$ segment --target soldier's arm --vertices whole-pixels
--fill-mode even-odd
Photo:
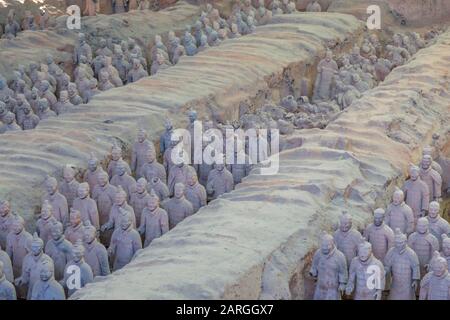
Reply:
[[[405,215],[407,226],[406,234],[410,234],[414,232],[414,217],[413,213],[411,209],[410,209],[406,211]]]
[[[421,200],[422,200],[421,207],[422,211],[428,211],[430,199],[430,194],[427,186],[424,182],[422,185],[423,186],[421,194],[422,195]]]
[[[92,222],[92,225],[96,228],[97,232],[100,228],[99,215],[98,211],[97,204],[94,200],[93,203],[92,201],[93,205],[90,209],[89,215]]]
[[[354,291],[354,286],[356,275],[355,260],[353,259],[350,264],[350,267],[348,280],[346,288],[346,294],[349,295]]]
[[[169,224],[168,215],[166,211],[165,210],[161,216],[160,223],[161,229],[161,233],[164,234],[168,232],[169,230]]]
[[[339,257],[338,262],[339,271],[338,277],[340,285],[344,285],[347,283],[348,279],[348,272],[347,263],[344,255],[343,254]]]
[[[318,267],[320,256],[319,258],[319,253],[317,250],[315,254],[314,254],[311,266],[309,273],[312,277],[316,278],[318,275]]]
[[[200,191],[200,203],[201,207],[206,205],[207,203],[207,196],[205,188],[201,188]]]
[[[131,168],[132,172],[135,172],[137,167],[137,156],[135,148],[133,148],[131,156]]]
[[[61,211],[61,220],[62,218],[61,224],[62,222],[64,229],[69,223],[69,212],[67,200],[64,196],[60,209]]]
[[[430,278],[428,273],[422,280],[420,283],[420,287],[419,300],[427,300],[428,296],[429,284],[429,280]]]

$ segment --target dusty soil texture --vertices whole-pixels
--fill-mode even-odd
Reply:
[[[8,78],[12,78],[12,71],[20,64],[28,65],[30,61],[43,62],[47,54],[53,54],[56,63],[61,63],[70,75],[72,71],[72,53],[78,37],[78,32],[86,33],[89,42],[95,51],[95,45],[100,37],[111,37],[117,40],[126,40],[131,37],[144,49],[148,49],[153,43],[155,34],[165,35],[171,30],[183,32],[186,25],[191,24],[197,19],[200,13],[200,7],[181,1],[174,6],[157,12],[149,11],[134,11],[122,14],[106,15],[100,15],[93,17],[83,17],[81,23],[82,29],[76,31],[68,30],[66,26],[67,16],[61,16],[56,19],[56,27],[45,31],[29,31],[21,32],[15,40],[0,39],[0,73]]]
[[[450,106],[450,81],[449,77],[450,55],[450,32],[447,32],[432,46],[421,51],[407,64],[394,70],[381,85],[373,89],[346,110],[324,130],[315,129],[299,131],[298,137],[302,142],[302,146],[283,151],[280,155],[280,173],[273,176],[263,176],[252,173],[234,191],[215,201],[178,225],[175,229],[154,242],[126,267],[98,283],[90,284],[75,295],[74,299],[252,299],[265,298],[300,299],[309,297],[310,279],[305,277],[311,257],[311,252],[316,248],[321,230],[332,230],[342,210],[347,210],[353,215],[356,226],[360,227],[367,223],[374,208],[385,205],[395,186],[402,183],[409,163],[418,161],[423,146],[430,142],[432,133],[448,126]],[[285,35],[279,38],[286,55],[295,53],[300,60],[303,54],[288,45],[297,37]],[[347,23],[338,24],[346,29],[354,24],[346,17]],[[136,86],[153,81],[147,78]],[[156,81],[164,79],[169,74],[162,74]],[[315,27],[308,37],[314,39]],[[268,53],[279,54],[273,47]],[[271,67],[272,63],[263,63],[264,67]],[[288,32],[289,27],[285,24],[283,31]],[[266,35],[265,39],[268,44],[272,42]],[[199,58],[205,59],[211,51]],[[279,26],[270,26],[273,31]],[[242,66],[251,66],[249,61]],[[262,35],[259,30],[255,37]],[[178,66],[169,71],[175,72]],[[253,77],[250,71],[248,79]]]

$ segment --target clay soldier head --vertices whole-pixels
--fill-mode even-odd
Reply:
[[[121,148],[115,145],[112,148],[111,154],[112,160],[117,161],[122,158],[122,152]]]
[[[340,222],[339,227],[340,231],[344,232],[344,233],[349,231],[352,227],[352,219],[351,215],[346,212],[342,212],[344,213],[340,216]]]
[[[398,252],[402,252],[406,249],[407,245],[407,239],[406,235],[401,232],[399,228],[396,228],[395,231],[394,242],[394,246]]]
[[[142,194],[146,192],[147,180],[144,178],[139,178],[136,184],[136,193],[141,194]]]
[[[198,181],[197,173],[193,167],[189,167],[187,178],[187,181],[186,181],[189,186],[194,186]]]
[[[433,161],[432,157],[429,155],[424,155],[422,159],[421,164],[422,169],[427,170],[430,168]]]
[[[122,209],[120,209],[121,216],[120,221],[120,225],[122,230],[128,230],[132,225],[132,219],[131,214],[129,211]]]
[[[46,190],[49,195],[52,195],[56,193],[58,188],[57,180],[55,178],[51,177],[47,177],[45,184],[46,186]]]
[[[156,158],[156,154],[154,149],[152,148],[151,148],[147,150],[146,155],[146,160],[148,163],[152,163],[154,162]]]
[[[118,186],[117,191],[115,195],[114,203],[118,206],[121,206],[126,203],[127,195],[126,193],[121,186]]]
[[[376,227],[378,227],[382,225],[384,221],[385,215],[385,210],[381,208],[379,208],[374,211],[374,215],[373,222]]]
[[[21,233],[24,229],[25,223],[24,219],[21,216],[17,215],[16,215],[12,225],[12,232],[17,235]]]
[[[429,205],[429,214],[430,218],[434,218],[433,219],[439,216],[440,209],[440,205],[439,202],[435,201],[431,201]]]
[[[49,109],[48,100],[46,99],[39,99],[38,104],[38,108],[40,112],[40,113],[44,113]]]
[[[40,217],[44,220],[46,220],[46,221],[53,217],[53,210],[51,205],[48,200],[45,200],[43,204],[41,209],[41,213]]]
[[[88,161],[88,168],[91,172],[95,172],[97,170],[98,166],[98,160],[92,152],[89,160]]]
[[[77,192],[77,194],[80,199],[84,199],[89,196],[90,188],[88,183],[86,182],[82,182],[84,183],[80,183]]]
[[[180,199],[184,197],[184,195],[185,187],[183,183],[176,183],[174,187],[174,196],[176,199]]]
[[[411,165],[409,169],[409,173],[411,180],[415,181],[419,178],[420,172],[420,168],[414,165]]]
[[[450,239],[447,234],[442,234],[442,255],[447,258],[447,257],[450,258]]]
[[[63,235],[63,226],[59,221],[55,220],[54,219],[51,229],[51,234],[52,238],[54,241],[58,241]]]
[[[83,234],[83,239],[86,244],[90,244],[93,243],[97,236],[97,231],[95,227],[93,226],[92,225],[89,220],[86,220],[84,223],[85,229],[84,227]]]
[[[9,112],[7,112],[4,118],[4,122],[8,125],[12,125],[11,124],[15,123],[16,118],[14,114],[15,113]]]
[[[327,255],[333,251],[335,247],[335,243],[333,237],[329,234],[325,234],[322,236],[321,243],[321,251],[323,255]]]
[[[436,277],[440,278],[448,272],[448,265],[446,259],[442,257],[439,253],[440,252],[435,251],[433,255],[433,257],[431,261],[431,270]]]
[[[75,263],[78,263],[84,259],[85,249],[84,247],[81,239],[77,240],[73,247],[73,259]],[[86,232],[85,230],[84,232]]]
[[[364,263],[372,257],[372,246],[369,242],[365,241],[363,242],[361,242],[358,247],[358,259],[362,262]]]
[[[197,112],[195,110],[191,110],[188,112],[188,116],[190,123],[194,123],[197,119]]]
[[[421,234],[425,234],[429,232],[429,222],[427,218],[425,217],[420,217],[417,222],[416,231]]]
[[[402,190],[398,189],[394,192],[393,197],[393,204],[395,205],[399,205],[403,203],[404,199],[404,194]]]
[[[70,212],[70,225],[74,228],[81,224],[81,215],[80,211],[73,209],[71,209]]]
[[[70,183],[73,179],[74,181],[75,173],[75,172],[72,167],[68,166],[65,166],[63,169],[63,177],[65,181],[65,182]]]
[[[152,189],[150,193],[150,196],[147,202],[147,206],[152,212],[158,208],[159,206],[160,201],[159,197],[158,197],[153,189]]]
[[[126,164],[123,160],[119,160],[117,164],[115,169],[115,173],[120,176],[124,176],[127,173]]]
[[[36,232],[35,234],[34,232],[32,242],[31,240],[30,250],[33,256],[37,257],[41,255],[43,252],[44,247],[44,243],[42,239],[40,239]]]
[[[98,182],[101,187],[104,187],[109,182],[109,178],[107,173],[103,171],[100,171],[97,175]]]
[[[10,205],[9,201],[5,200],[1,201],[0,202],[0,215],[1,217],[5,217],[10,214]]]
[[[140,143],[142,143],[147,139],[148,135],[146,131],[146,130],[141,128],[141,129],[138,130],[137,137],[137,141]]]

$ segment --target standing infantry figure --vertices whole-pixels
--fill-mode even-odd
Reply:
[[[97,174],[98,185],[94,187],[92,194],[92,198],[96,201],[99,215],[99,221],[100,225],[105,224],[109,219],[109,215],[114,202],[114,200],[117,190],[117,188],[109,183],[108,173],[102,171]]]
[[[415,224],[419,217],[424,217],[428,211],[429,197],[429,193],[428,186],[421,180],[420,175],[420,168],[416,166],[412,165],[409,170],[410,179],[408,179],[403,187],[403,191],[405,196],[405,201],[408,206],[412,209],[414,216]]]
[[[337,63],[333,59],[331,50],[328,50],[324,59],[319,62],[317,69],[317,75],[315,84],[314,89],[314,96],[313,100],[329,100],[331,96],[333,85],[334,78],[338,71],[338,67]]]
[[[126,211],[120,208],[120,227],[116,228],[111,238],[111,243],[108,252],[111,257],[114,257],[113,272],[122,268],[131,261],[135,253],[140,249],[142,249],[142,244],[141,239],[139,234],[133,226],[133,212]]]
[[[71,209],[70,214],[70,224],[65,231],[65,235],[66,239],[70,241],[73,245],[77,240],[82,239],[83,239],[83,230],[84,228],[82,222],[81,215],[80,211],[73,209]]]
[[[211,199],[216,199],[220,196],[225,193],[232,192],[234,185],[233,180],[233,176],[226,167],[224,163],[216,163],[214,169],[210,171],[207,182],[206,186],[206,190],[208,195]]]
[[[138,230],[141,235],[144,235],[144,248],[148,246],[153,240],[160,237],[164,234],[169,231],[169,223],[168,216],[167,212],[163,209],[159,207],[159,199],[155,192],[152,190],[148,199],[146,206],[143,210],[141,218],[141,222]]]
[[[122,189],[126,192],[128,202],[130,199],[132,194],[135,192],[136,188],[136,182],[134,178],[127,172],[126,163],[122,160],[117,163],[116,167],[115,174],[111,180],[111,184],[117,187],[122,187]]]
[[[146,161],[141,168],[141,172],[140,176],[145,178],[146,180],[150,182],[153,178],[157,177],[162,181],[165,183],[167,179],[166,178],[166,171],[163,165],[157,162],[156,157],[156,153],[154,149],[150,149],[146,151],[146,157],[145,161]]]
[[[441,195],[442,179],[438,172],[431,167],[433,161],[431,155],[424,155],[422,159],[420,170],[420,177],[425,183],[428,187],[429,192],[430,196],[430,201],[440,201]]]
[[[115,169],[118,163],[122,161],[122,152],[121,148],[115,145],[112,148],[111,155],[111,159],[108,165],[107,171],[109,178],[112,178],[116,174]],[[130,176],[131,174],[131,170],[127,163],[125,162],[126,171],[127,171]]]
[[[47,177],[45,184],[46,186],[46,193],[43,198],[43,202],[48,201],[52,207],[53,213],[54,218],[63,224],[63,227],[67,226],[69,222],[69,217],[68,219],[69,211],[67,201],[65,197],[58,191],[58,187],[57,180],[52,177]]]
[[[99,276],[106,276],[110,274],[110,270],[107,251],[104,245],[100,243],[97,239],[97,231],[88,221],[85,223],[84,234],[84,243],[86,251],[85,252],[85,259],[86,263],[88,263],[92,270],[94,277]]]
[[[3,272],[9,282],[14,282],[13,268],[12,265],[10,257],[5,251],[4,252],[0,246],[0,262],[4,263],[3,264]]]
[[[32,240],[32,235],[26,231],[24,227],[25,223],[23,218],[17,214],[12,224],[12,231],[8,234],[7,239],[6,251],[12,261],[14,278],[19,277],[22,271],[22,267],[25,256],[29,253],[29,245]]]
[[[431,271],[425,275],[420,284],[420,291],[419,300],[450,300],[450,275],[448,271],[448,267],[446,259],[440,256],[438,252],[434,252],[433,259],[431,265]]]
[[[185,188],[184,184],[180,183],[176,183],[174,189],[174,197],[166,200],[162,203],[162,207],[167,211],[169,219],[169,226],[172,230],[176,225],[187,217],[193,214],[193,207],[191,203],[186,199],[184,194]]]
[[[390,248],[394,246],[394,233],[388,225],[384,223],[385,211],[381,208],[379,208],[374,211],[373,223],[366,228],[364,232],[364,237],[367,241],[371,243],[373,251],[374,256],[381,261],[384,261],[385,256]]]
[[[445,234],[443,234],[442,237],[442,247],[441,254],[447,261],[448,266],[450,269],[450,237]]]
[[[52,239],[48,241],[45,247],[45,253],[53,260],[55,269],[55,278],[58,282],[64,278],[64,270],[67,263],[71,260],[73,252],[73,247],[71,243],[66,239],[63,233],[63,227],[61,223],[53,219],[53,224],[51,230]]]
[[[408,245],[417,255],[419,260],[421,275],[425,275],[426,270],[434,252],[435,251],[439,250],[439,241],[434,235],[429,232],[429,223],[427,218],[423,217],[419,218],[416,229],[416,232],[412,233],[408,238]]]
[[[442,244],[442,234],[450,235],[450,224],[444,219],[439,214],[440,210],[440,206],[438,202],[434,201],[429,204],[429,213],[427,217],[429,223],[429,227],[430,233],[434,235],[438,239],[440,247]]]
[[[43,267],[45,263],[50,263],[52,268],[52,277],[53,275],[53,264],[52,260],[49,256],[44,253],[44,242],[38,237],[37,233],[35,233],[31,242],[30,251],[25,258],[23,262],[23,266],[21,276],[15,279],[15,286],[26,286],[28,291],[27,295],[27,299],[30,299],[32,295],[33,287],[38,280],[40,276],[40,272]]]
[[[70,296],[79,289],[83,288],[87,284],[93,282],[93,272],[89,264],[85,262],[84,255],[85,257],[85,249],[81,240],[78,240],[75,244],[73,248],[73,258],[67,264],[64,271],[64,275],[63,286],[68,289],[68,296]],[[79,278],[71,281],[71,276],[75,274],[79,274]],[[77,284],[77,279],[79,282]]]
[[[125,192],[122,187],[118,187],[115,195],[114,202],[110,212],[108,222],[101,226],[101,230],[102,232],[113,229],[118,229],[120,226],[120,211],[123,210],[127,212],[131,212],[132,213],[131,217],[133,226],[134,229],[136,226],[135,219],[135,215],[132,207],[128,205],[127,201],[127,197]]]
[[[7,280],[4,271],[4,266],[3,262],[0,261],[0,301],[9,300],[15,300],[17,299],[16,295],[16,291],[14,286],[11,282]]]
[[[314,295],[314,300],[340,300],[346,288],[346,284],[348,280],[348,273],[346,260],[344,254],[336,248],[332,235],[326,234],[322,236],[321,244],[321,248],[316,251],[313,257],[312,264],[309,274],[317,280]]]
[[[174,165],[169,169],[168,182],[168,186],[170,194],[173,195],[174,193],[174,188],[177,183],[181,183],[186,186],[186,183],[190,167],[183,161],[179,163]]]
[[[389,250],[385,258],[384,264],[387,276],[392,275],[392,281],[388,300],[415,300],[415,294],[417,290],[420,278],[420,269],[419,260],[415,252],[407,244],[407,240],[406,235],[401,232],[398,227],[395,231],[395,246]]]
[[[132,150],[131,161],[131,169],[136,175],[136,179],[142,178],[141,172],[141,168],[146,162],[146,158],[148,150],[155,150],[153,143],[147,138],[147,133],[144,129],[140,129],[137,135],[137,139],[133,146]]]
[[[399,228],[402,233],[411,234],[414,230],[414,215],[411,208],[404,202],[404,195],[402,190],[396,190],[393,195],[393,200],[391,204],[387,208],[385,221],[388,226],[393,230]]]
[[[98,160],[93,153],[91,153],[91,157],[88,161],[88,168],[85,173],[83,180],[89,184],[89,189],[93,192],[95,188],[98,184],[98,175],[100,172],[104,172],[102,168],[99,164]]]
[[[334,233],[334,241],[337,247],[344,255],[346,259],[347,265],[351,265],[350,264],[353,258],[357,256],[358,245],[363,241],[363,238],[359,231],[352,227],[352,219],[351,215],[344,211],[340,217],[339,229]]]
[[[136,186],[136,192],[135,192],[131,195],[130,204],[133,208],[136,219],[136,226],[140,225],[141,218],[142,212],[146,205],[150,197],[146,189],[147,183],[146,179],[142,178],[141,178],[137,181]]]
[[[39,278],[33,286],[31,295],[30,300],[65,300],[65,293],[63,287],[55,280],[54,275],[54,269],[53,262],[50,260],[42,262],[42,266],[39,271]]]
[[[383,264],[372,254],[372,245],[368,242],[363,242],[359,244],[358,251],[358,256],[352,259],[349,270],[349,280],[346,289],[346,294],[351,295],[353,291],[355,291],[354,300],[381,300],[382,292],[385,287],[385,272]]]
[[[53,216],[53,210],[49,202],[48,201],[44,201],[43,205],[42,205],[40,217],[36,223],[36,230],[39,236],[44,242],[44,244],[48,244],[47,243],[51,238],[51,230],[53,223],[55,220]]]
[[[89,184],[86,182],[79,184],[77,193],[78,197],[74,200],[73,205],[73,209],[77,210],[81,213],[81,217],[82,221],[89,221],[98,231],[100,227],[99,220],[99,216],[96,202],[89,196]]]
[[[4,248],[6,247],[6,242],[7,237],[11,230],[12,225],[14,220],[14,215],[11,213],[9,201],[5,200],[1,201],[0,202],[0,246]]]
[[[198,182],[197,173],[193,167],[189,167],[185,192],[185,196],[188,201],[193,205],[194,213],[196,213],[199,209],[207,204],[207,196],[205,188]]]
[[[73,205],[73,201],[77,196],[79,185],[78,181],[75,180],[75,171],[69,166],[65,166],[63,170],[63,181],[61,184],[59,189],[62,195],[64,195],[67,200],[67,202],[70,209]]]

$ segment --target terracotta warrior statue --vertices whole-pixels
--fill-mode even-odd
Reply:
[[[192,204],[195,214],[199,209],[207,204],[207,196],[205,187],[201,185],[198,181],[197,174],[193,167],[189,167],[187,179],[186,183],[185,196],[188,201]]]
[[[152,190],[146,204],[146,207],[142,210],[141,222],[138,230],[140,234],[144,236],[144,248],[148,246],[153,240],[160,237],[165,233],[169,231],[169,220],[167,212],[159,206],[159,199],[155,192]]]
[[[71,82],[71,83],[68,84],[68,88],[69,100],[71,104],[75,106],[83,103],[83,100],[79,94],[76,84]]]
[[[216,199],[220,196],[225,193],[231,192],[234,187],[234,182],[233,176],[226,167],[224,163],[216,163],[213,170],[210,171],[207,182],[206,187],[207,194],[210,199]]]
[[[89,283],[93,282],[94,277],[93,272],[89,264],[85,260],[85,248],[82,241],[78,240],[73,247],[73,253],[72,258],[67,264],[64,271],[64,279],[61,284],[68,289],[68,296],[70,296],[79,289],[85,287]],[[79,270],[80,279],[79,280],[79,288],[71,285],[70,277],[74,272],[74,270]]]
[[[411,234],[408,238],[408,245],[417,255],[419,260],[421,275],[425,275],[429,263],[432,257],[433,252],[439,250],[439,241],[434,235],[430,233],[429,228],[429,223],[427,217],[423,217],[418,219],[417,227],[415,232]]]
[[[67,240],[64,235],[63,230],[63,225],[59,222],[53,219],[53,223],[51,229],[51,239],[47,243],[45,247],[45,253],[52,259],[54,263],[55,273],[54,275],[56,280],[59,281],[64,278],[64,270],[67,263],[71,260],[73,252],[73,248],[72,243]]]
[[[440,256],[438,252],[435,252],[431,264],[431,271],[426,274],[422,280],[420,284],[420,291],[419,300],[450,300],[450,275],[448,271],[448,267],[446,259]]]
[[[10,257],[7,253],[8,252],[3,251],[1,247],[0,248],[0,262],[4,263],[3,264],[3,272],[6,278],[9,282],[14,282],[14,278],[13,269],[12,263]]]
[[[113,271],[119,270],[131,261],[135,253],[142,248],[142,242],[139,234],[133,226],[134,222],[133,220],[134,213],[121,208],[119,209],[120,219],[119,227],[115,229],[111,238],[111,243],[108,252],[111,257],[113,257]]]
[[[312,264],[309,274],[317,281],[314,294],[314,300],[340,300],[343,293],[344,293],[348,279],[348,272],[346,259],[343,253],[336,248],[333,237],[328,234],[323,234],[321,241],[321,247],[315,253],[313,257]]]
[[[44,261],[39,269],[39,277],[36,281],[32,288],[32,292],[29,298],[31,300],[65,300],[65,293],[63,287],[55,280],[54,275],[54,268],[53,263],[50,259],[50,261]]]
[[[71,110],[73,110],[74,105],[70,102],[69,95],[68,91],[64,90],[60,91],[60,97],[58,101],[55,105],[54,108],[57,115],[60,115],[68,112]]]
[[[9,201],[5,200],[1,200],[3,201],[0,201],[0,246],[5,249],[7,241],[7,237],[11,230],[12,230],[12,226],[14,221],[14,215],[12,214]]]
[[[173,195],[174,193],[174,188],[176,183],[181,183],[186,186],[186,183],[188,175],[189,165],[185,164],[185,161],[180,161],[180,163],[171,166],[169,170],[168,181],[168,186],[170,194]]]
[[[374,211],[373,223],[366,228],[364,232],[364,237],[372,246],[374,256],[381,261],[383,261],[389,249],[394,246],[394,233],[392,229],[385,223],[384,224],[385,212],[383,208],[379,208]]]
[[[160,200],[161,201],[163,201],[167,199],[170,195],[168,188],[165,184],[165,183],[161,181],[159,177],[153,177],[149,182],[147,186],[148,193],[152,191],[150,190],[154,190],[154,191]]]
[[[47,177],[45,182],[46,190],[46,194],[43,196],[42,201],[48,201],[52,207],[53,211],[53,217],[58,221],[62,223],[64,227],[69,223],[69,213],[67,201],[65,197],[58,191],[58,187],[57,180],[52,177]]]
[[[430,233],[434,235],[438,240],[441,248],[442,242],[442,235],[450,235],[450,225],[447,220],[443,219],[440,214],[440,206],[438,202],[434,201],[430,203],[428,216],[426,216],[429,223],[429,227]]]
[[[27,299],[31,298],[34,285],[39,281],[40,276],[40,272],[46,263],[50,263],[53,271],[53,261],[49,256],[44,253],[44,242],[38,236],[36,232],[30,244],[30,251],[24,259],[23,263],[22,272],[20,277],[15,279],[15,286],[27,286]]]
[[[73,168],[69,166],[65,166],[63,169],[63,180],[59,187],[59,189],[62,195],[64,195],[67,200],[67,202],[70,209],[73,205],[73,201],[77,196],[79,185],[78,181],[75,178],[75,172]]]
[[[83,178],[84,182],[87,182],[92,193],[92,195],[95,188],[98,184],[98,176],[100,172],[104,172],[102,168],[99,164],[98,160],[92,152],[88,161],[88,168],[85,173]]]
[[[85,260],[91,268],[94,277],[101,276],[106,276],[110,274],[110,269],[107,250],[104,245],[100,243],[97,239],[97,230],[86,220],[84,231]]]
[[[66,239],[70,241],[73,245],[76,241],[83,238],[84,227],[83,225],[80,211],[72,209],[70,211],[70,224],[66,229],[64,234]]]
[[[333,60],[332,53],[330,50],[328,50],[324,59],[319,62],[317,69],[317,75],[315,84],[314,89],[314,96],[313,100],[329,100],[331,97],[332,88],[333,84],[333,80],[336,74],[337,74],[338,68],[337,64],[335,60]]]
[[[6,278],[4,271],[4,265],[2,261],[0,261],[0,301],[9,300],[17,300],[16,291],[16,290],[13,284],[8,280]]]
[[[127,195],[121,186],[119,186],[115,195],[114,202],[109,215],[109,219],[107,223],[101,226],[101,231],[104,232],[108,230],[120,228],[120,214],[121,210],[131,213],[131,217],[133,224],[133,228],[137,227],[136,226],[135,217],[134,211],[132,207],[128,205],[127,200]]]
[[[75,47],[73,60],[74,64],[74,65],[78,65],[80,61],[80,56],[83,56],[82,55],[86,57],[88,63],[92,62],[92,50],[90,46],[86,41],[85,35],[83,33],[79,33],[79,41],[77,46]]]
[[[122,158],[122,151],[120,147],[115,145],[113,145],[111,151],[111,159],[108,165],[107,170],[108,176],[111,178],[116,174],[115,169],[116,167],[118,162],[123,161]],[[126,170],[129,175],[131,175],[131,169],[125,161]]]
[[[44,242],[44,246],[51,238],[51,230],[53,223],[56,220],[53,216],[53,209],[51,205],[48,201],[44,201],[42,205],[41,212],[40,216],[36,223],[36,229],[39,236]]]
[[[96,201],[99,215],[99,221],[100,225],[105,224],[109,219],[109,215],[114,202],[115,197],[117,190],[117,188],[109,183],[108,174],[102,170],[102,171],[98,172],[97,177],[98,184],[94,188],[92,192],[92,198]]]
[[[429,192],[431,201],[440,201],[441,195],[442,179],[438,172],[431,167],[433,159],[430,155],[424,155],[421,162],[420,171],[420,178],[428,187]]]
[[[99,220],[99,215],[97,207],[96,201],[90,197],[90,190],[88,182],[84,182],[80,183],[77,192],[77,198],[73,202],[73,209],[78,211],[81,213],[81,217],[83,222],[88,220],[98,231],[100,227]]]
[[[421,180],[420,175],[420,168],[416,166],[412,165],[409,169],[409,173],[410,177],[405,183],[403,187],[403,191],[405,196],[405,201],[408,206],[412,209],[414,216],[415,224],[419,217],[424,217],[428,211],[429,197],[429,193],[428,186]]]
[[[147,132],[143,129],[139,129],[135,143],[133,144],[131,158],[131,169],[136,175],[136,180],[144,176],[141,173],[141,168],[146,162],[147,150],[156,150],[153,144],[148,138]]]
[[[372,252],[372,247],[370,243],[365,241],[360,243],[358,249],[358,256],[352,259],[349,269],[349,280],[346,289],[346,294],[350,296],[354,291],[354,300],[381,300],[382,292],[385,287],[385,272],[383,263],[374,256]]]
[[[388,298],[390,300],[415,300],[415,296],[420,280],[420,268],[419,259],[413,249],[410,248],[407,243],[407,238],[405,234],[404,235],[398,227],[395,231],[394,247],[389,250],[385,258],[384,264],[386,273],[386,275],[392,275],[392,281]]]
[[[127,194],[127,198],[128,202],[131,198],[131,195],[135,192],[136,188],[136,182],[134,178],[130,175],[127,172],[127,164],[122,160],[117,163],[115,170],[115,174],[111,180],[111,184],[117,187],[121,186],[126,193]]]
[[[130,204],[133,207],[134,213],[136,217],[136,226],[140,225],[141,218],[142,212],[146,205],[150,197],[146,189],[147,185],[147,181],[145,178],[141,178],[137,181],[136,186],[136,191],[131,195]]]
[[[399,228],[402,233],[411,234],[414,230],[414,215],[411,208],[404,202],[404,196],[403,191],[399,190],[394,191],[392,203],[388,207],[386,211],[385,223],[393,230]]]
[[[38,108],[39,112],[38,115],[41,121],[42,120],[43,120],[56,117],[57,116],[55,112],[49,108],[49,104],[47,99],[39,99],[38,104]]]
[[[32,235],[24,229],[25,223],[23,218],[19,215],[15,215],[11,231],[7,236],[6,251],[11,259],[13,267],[13,274],[15,279],[21,275],[23,262],[25,257],[29,251],[29,245],[32,240]]]
[[[138,59],[133,59],[132,62],[132,69],[128,72],[127,79],[127,83],[132,83],[137,81],[143,78],[148,76],[147,72],[143,67],[140,60]]]
[[[151,71],[150,74],[152,75],[156,74],[159,70],[164,70],[170,67],[171,66],[169,61],[165,56],[165,54],[160,53],[162,52],[157,52],[155,58],[152,63],[151,67]]]
[[[106,39],[104,38],[100,38],[99,41],[99,47],[96,51],[96,55],[99,56],[105,56],[112,57],[113,53],[108,47],[108,44]]]
[[[4,123],[1,127],[0,125],[0,134],[7,133],[5,132],[19,131],[21,130],[20,126],[16,123],[16,121],[14,113],[10,112],[7,112],[5,116],[3,117]]]
[[[340,217],[340,221],[338,230],[334,234],[334,240],[337,247],[344,255],[346,259],[347,265],[350,265],[351,261],[357,254],[358,245],[363,241],[363,238],[359,231],[353,228],[351,215],[345,212],[344,211]]]
[[[156,152],[155,150],[150,148],[151,149],[146,150],[145,155],[145,162],[142,166],[140,170],[140,176],[144,177],[147,181],[151,182],[153,178],[157,177],[163,182],[167,181],[166,180],[166,171],[163,165],[157,162],[156,157]]]
[[[31,130],[35,128],[38,124],[40,120],[38,116],[33,112],[31,107],[29,104],[25,104],[23,109],[23,113],[24,113],[22,121],[22,129],[25,130]]]
[[[176,183],[174,189],[174,197],[166,200],[162,203],[162,207],[167,211],[169,219],[169,226],[172,230],[176,225],[187,217],[193,214],[194,212],[192,204],[186,199],[184,194],[185,188],[184,184],[180,183]]]

